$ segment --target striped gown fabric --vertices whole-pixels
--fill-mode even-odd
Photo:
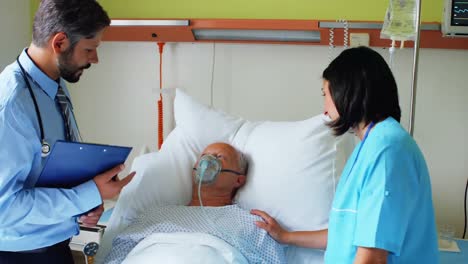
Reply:
[[[78,127],[73,125],[74,121],[74,116],[72,112],[72,109],[71,104],[67,96],[63,90],[62,87],[59,86],[57,91],[56,100],[60,107],[62,114],[63,119],[64,119],[66,139],[68,141],[80,142],[82,141]]]

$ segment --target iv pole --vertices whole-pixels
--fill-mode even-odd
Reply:
[[[409,130],[410,135],[413,136],[414,130],[415,104],[416,106],[416,90],[417,86],[418,68],[419,57],[420,41],[420,35],[421,13],[421,0],[417,0],[417,13],[416,18],[417,22],[416,27],[417,35],[414,44],[414,49],[413,68],[412,81],[410,101],[411,102],[410,107]]]

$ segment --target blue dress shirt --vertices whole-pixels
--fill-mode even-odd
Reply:
[[[39,124],[32,99],[17,62],[15,62],[5,68],[0,75],[0,201],[0,251],[17,251],[30,250],[49,246],[67,239],[79,232],[77,221],[78,216],[100,205],[102,201],[96,185],[92,180],[70,189],[44,188],[35,188],[36,182],[46,159],[41,157],[41,142]],[[59,84],[39,69],[24,50],[18,59],[27,73],[28,78],[37,101],[42,118],[45,139],[52,147],[56,140],[65,139],[64,122],[58,104],[54,101]],[[60,85],[69,97],[69,94],[64,82],[61,78]]]

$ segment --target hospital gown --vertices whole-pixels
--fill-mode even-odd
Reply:
[[[225,241],[240,251],[250,263],[285,263],[284,247],[271,238],[265,231],[257,227],[254,222],[260,220],[260,218],[251,214],[247,211],[235,205],[220,207],[203,207],[205,208],[186,206],[160,206],[150,209],[146,212],[134,220],[132,224],[127,228],[113,240],[112,250],[106,258],[105,263],[121,263],[127,255],[141,240],[150,235],[156,233],[191,232],[196,232],[209,234],[217,237]]]

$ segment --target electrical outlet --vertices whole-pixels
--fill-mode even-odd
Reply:
[[[369,39],[369,34],[367,33],[351,33],[350,36],[350,47],[367,46],[368,48],[370,40]]]

